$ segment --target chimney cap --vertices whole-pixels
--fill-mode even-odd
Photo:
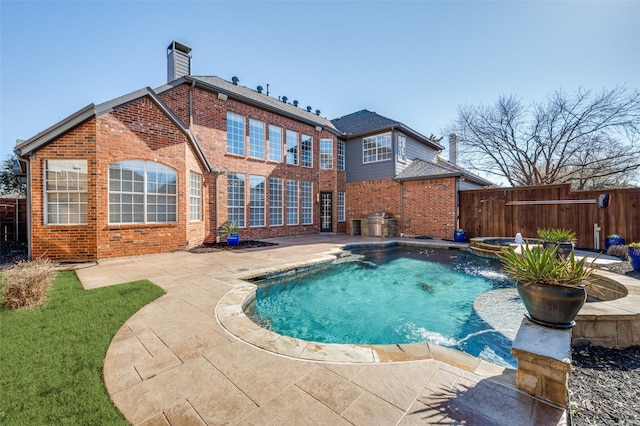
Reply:
[[[192,48],[189,46],[183,43],[176,40],[175,40],[168,46],[167,50],[178,50],[187,54],[191,52]]]

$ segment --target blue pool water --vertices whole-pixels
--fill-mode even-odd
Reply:
[[[490,290],[515,287],[502,271],[499,261],[477,257],[463,250],[430,249],[399,246],[385,249],[353,251],[353,255],[336,262],[294,273],[280,274],[257,282],[256,300],[246,308],[246,314],[258,324],[277,333],[311,341],[328,343],[372,344],[412,343],[426,341],[462,350],[493,362],[514,367],[516,362],[511,355],[511,340],[485,322],[473,308],[473,299]]]

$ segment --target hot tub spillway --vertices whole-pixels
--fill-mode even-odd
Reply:
[[[516,243],[514,238],[508,237],[481,237],[470,239],[469,250],[473,253],[480,256],[492,258],[497,258],[502,249],[503,248],[507,248]],[[539,239],[524,239],[525,243],[530,244],[539,244]]]

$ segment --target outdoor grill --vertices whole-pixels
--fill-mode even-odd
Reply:
[[[369,235],[372,236],[376,236],[381,237],[383,234],[383,227],[385,224],[385,219],[389,217],[386,212],[375,212],[368,215],[368,219]]]

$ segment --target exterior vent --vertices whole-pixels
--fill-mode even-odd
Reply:
[[[232,78],[232,82],[234,85],[238,85],[239,81],[240,81],[238,77],[234,76]]]
[[[307,106],[306,108],[307,112],[311,112],[312,111],[312,107],[311,106]]]
[[[258,87],[257,85],[257,91],[258,93],[262,93],[263,91],[263,87],[259,85]]]
[[[180,78],[191,74],[191,63],[192,59],[191,54],[191,47],[183,43],[174,40],[167,48],[167,82],[171,82]]]
[[[294,100],[293,103],[293,105],[297,107],[299,103],[297,100]]]
[[[318,115],[319,116],[321,112],[320,110],[316,110],[315,112],[317,116]]]
[[[282,102],[287,103],[288,99],[286,96],[283,96],[282,98]]]

